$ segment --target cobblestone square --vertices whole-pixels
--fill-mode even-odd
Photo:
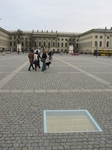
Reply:
[[[27,53],[18,55],[15,53],[4,55],[0,54],[0,150],[112,150],[112,57],[95,57],[91,55],[83,55],[75,56],[64,54],[62,56],[58,54],[54,54],[52,62],[49,68],[46,69],[44,73],[39,69],[36,71],[28,71],[29,63]],[[102,132],[89,132],[59,133],[44,133],[44,124],[43,111],[46,110],[88,110],[93,117],[102,129]]]

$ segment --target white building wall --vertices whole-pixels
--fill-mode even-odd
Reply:
[[[0,29],[0,50],[3,50],[3,48],[6,50],[10,49],[9,48],[9,36],[7,32],[1,28]]]
[[[97,41],[98,44],[97,49],[98,50],[112,50],[112,38],[111,33],[93,33],[93,45],[92,45],[94,49],[96,49],[95,45],[95,41]],[[109,46],[107,48],[107,42],[109,42]],[[100,42],[102,42],[102,46],[100,46]],[[97,37],[97,38],[94,37],[98,36]],[[101,37],[102,35],[102,39]]]
[[[96,49],[99,50],[112,50],[112,30],[100,30],[102,31],[95,29],[97,30],[91,30],[79,36],[79,51],[85,53],[85,52],[88,53],[88,52],[93,53]],[[97,46],[95,46],[95,42],[97,42]],[[102,42],[102,45],[100,45],[100,42]],[[107,45],[107,41],[109,45],[108,47]]]
[[[79,38],[79,43],[78,41],[79,45],[79,52],[90,53],[92,53],[93,49],[93,35],[91,32],[90,34],[84,35]]]

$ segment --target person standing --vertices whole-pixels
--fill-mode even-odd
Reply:
[[[97,57],[97,50],[95,50],[94,55],[95,56]]]
[[[38,51],[36,51],[36,53],[34,55],[34,62],[33,62],[35,65],[35,71],[37,71],[38,61]]]
[[[97,49],[96,51],[96,58],[97,56]]]
[[[47,57],[46,52],[44,49],[41,60],[43,62],[42,67],[42,71],[46,70],[45,69],[45,62]]]
[[[32,71],[30,70],[32,66],[33,71],[34,69],[33,65],[34,55],[33,51],[32,49],[28,55],[29,60],[30,64],[29,69],[28,67],[28,71]]]
[[[36,51],[38,52],[38,67],[41,68],[40,65],[40,58],[41,60],[40,54],[40,50]]]

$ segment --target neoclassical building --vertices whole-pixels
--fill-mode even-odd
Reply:
[[[9,42],[10,41],[9,36],[9,32],[2,28],[0,28],[0,50],[7,49],[11,48],[10,47]]]
[[[41,49],[45,49],[48,51],[61,52],[61,51],[65,52],[69,52],[69,48],[72,44],[74,51],[74,52],[85,53],[94,53],[95,50],[99,51],[97,52],[106,53],[111,52],[112,54],[112,28],[108,29],[107,28],[103,29],[93,29],[83,33],[74,33],[51,31],[46,31],[46,32],[42,30],[43,31],[24,31],[20,30],[14,31],[6,31],[5,29],[1,28],[0,29],[0,50],[6,49],[4,50],[21,51],[28,51],[31,49],[37,49],[37,48]]]
[[[78,37],[79,41],[79,50],[80,52],[89,53],[94,53],[95,49],[96,50],[99,52],[104,53],[102,52],[106,53],[111,52],[112,54],[112,26],[110,29],[104,28],[106,29],[93,29],[88,31],[81,34],[80,33]]]
[[[10,48],[13,48],[11,49],[16,50],[16,46],[18,43],[21,44],[21,50],[24,51],[22,50],[28,51],[30,49],[38,49],[36,48],[42,49],[46,49],[48,51],[61,52],[59,51],[67,52],[72,38],[76,39],[78,35],[74,33],[58,33],[57,31],[55,32],[51,31],[51,32],[46,31],[48,32],[38,31],[39,30],[35,31],[34,30],[31,32],[27,32],[18,30],[17,32],[10,32]],[[75,41],[73,44],[75,45]]]

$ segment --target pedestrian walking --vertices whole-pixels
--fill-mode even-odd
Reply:
[[[38,59],[37,57],[38,61],[38,67],[41,68],[40,65],[40,58],[41,60],[40,54],[40,50],[37,51],[38,55]]]
[[[41,60],[43,64],[42,65],[42,71],[44,71],[46,66],[45,65],[46,57],[47,59],[46,51],[44,49]]]
[[[30,70],[32,66],[33,71],[34,70],[33,63],[34,58],[34,54],[33,51],[32,49],[28,55],[29,60],[30,64],[28,70],[28,71],[32,71]]]

